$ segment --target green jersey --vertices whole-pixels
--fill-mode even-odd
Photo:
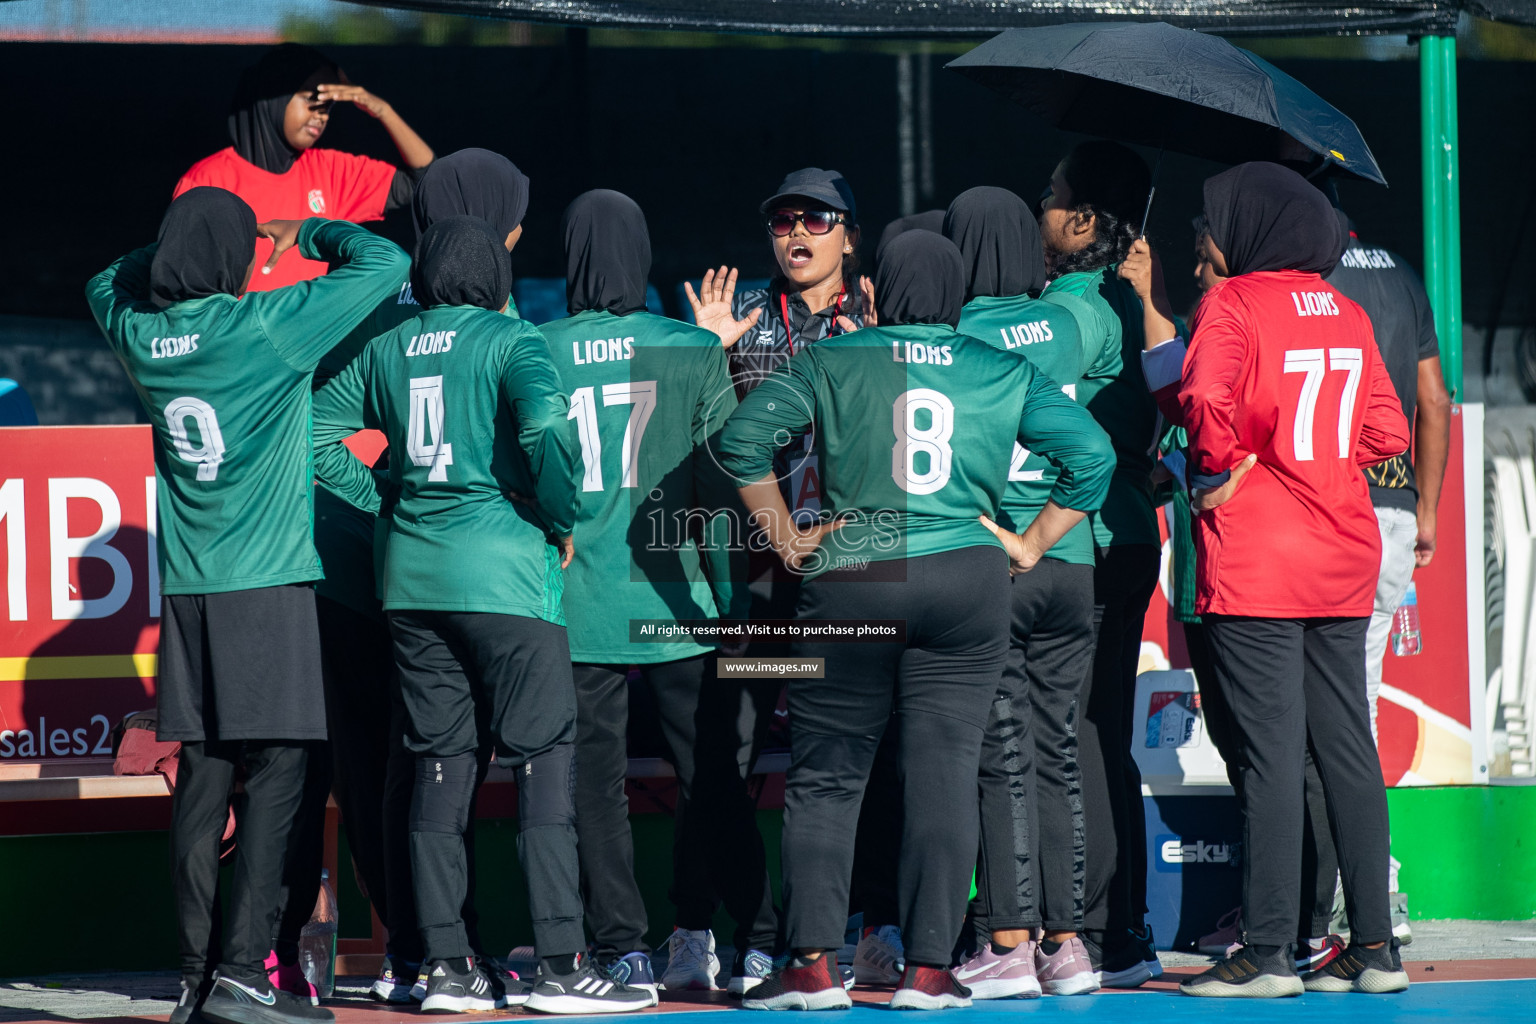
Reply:
[[[335,269],[323,277],[271,291],[202,297],[159,310],[146,299],[154,245],[127,255],[90,281],[86,297],[114,352],[123,363],[153,427],[157,485],[157,536],[162,592],[168,595],[217,593],[310,581],[323,575],[312,539],[313,503],[310,433],[310,377],[320,360],[393,289],[410,264],[396,245],[352,224],[316,218],[302,224],[297,245],[306,258],[330,262]]]
[[[1159,429],[1157,404],[1145,385],[1139,356],[1143,348],[1142,305],[1130,285],[1118,277],[1116,265],[1101,270],[1070,273],[1051,282],[1041,297],[1049,302],[1065,295],[1083,299],[1093,316],[1084,326],[1089,334],[1103,339],[1109,356],[1084,375],[1077,397],[1109,435],[1116,454],[1116,466],[1109,492],[1102,508],[1091,517],[1094,539],[1099,547],[1134,544],[1160,544],[1150,481]]]
[[[316,593],[364,614],[379,615],[382,611],[375,562],[382,568],[386,530],[376,530],[375,515],[345,502],[317,484],[314,539],[326,576],[316,584]],[[422,313],[407,279],[401,281],[397,290],[382,301],[359,326],[323,357],[315,374],[316,388],[343,369],[363,351],[369,341]],[[507,315],[517,317],[516,307],[509,298]],[[379,551],[369,554],[375,538]]]
[[[630,619],[745,619],[748,612],[745,554],[739,543],[740,502],[710,445],[737,403],[723,348],[713,333],[642,311],[620,317],[604,311],[590,311],[540,327],[566,390],[581,446],[581,484],[577,515],[578,545],[566,579],[565,608],[573,661],[595,663],[653,663],[695,656],[711,649],[692,642],[637,644],[630,642]]]
[[[1083,377],[1106,357],[1103,336],[1082,330],[1081,323],[1092,314],[1077,297],[1064,294],[1054,303],[1022,296],[1004,297],[976,297],[964,306],[958,331],[1023,357],[1062,386],[1063,392],[1075,400]],[[1043,508],[1055,486],[1059,471],[1049,460],[1015,443],[1009,467],[999,523],[1021,533]],[[1095,564],[1092,526],[1086,518],[1050,549],[1048,556],[1071,564]]]
[[[560,555],[550,536],[570,536],[574,522],[575,431],[567,419],[568,403],[541,334],[531,325],[479,307],[431,307],[375,340],[314,396],[316,475],[332,492],[369,511],[378,511],[382,492],[398,493],[390,521],[383,576],[384,608],[521,614],[562,625]],[[380,481],[345,448],[344,439],[362,427],[382,430],[392,450],[387,482]]]
[[[1013,442],[1049,457],[1061,471],[1049,496],[1067,508],[1091,509],[1101,502],[1111,471],[1109,446],[1086,412],[1060,391],[1060,386],[1024,360],[940,324],[867,328],[819,342],[794,356],[747,396],[728,422],[720,444],[723,466],[741,482],[755,482],[771,472],[776,449],[814,428],[821,457],[825,507],[845,523],[826,536],[817,552],[801,567],[811,577],[829,569],[999,543],[977,518],[998,515]]]

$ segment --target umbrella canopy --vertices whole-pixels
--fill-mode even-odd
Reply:
[[[1216,36],[1156,23],[1082,23],[1006,31],[946,65],[1037,113],[1054,127],[1158,147],[1232,164],[1280,157],[1283,132],[1331,166],[1358,177],[1386,185],[1385,178],[1354,122],[1293,78],[1253,54]]]

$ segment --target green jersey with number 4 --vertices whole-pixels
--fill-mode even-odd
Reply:
[[[322,575],[312,538],[313,504],[310,428],[310,378],[321,358],[393,290],[410,265],[400,248],[353,224],[315,218],[302,224],[297,245],[306,258],[330,262],[334,269],[325,276],[272,291],[203,297],[159,309],[148,301],[149,272],[156,246],[139,249],[92,279],[86,291],[90,307],[138,393],[153,427],[157,485],[156,519],[162,593],[169,595],[219,593],[315,580]]]
[[[574,524],[576,443],[565,394],[540,332],[529,323],[474,306],[433,307],[374,340],[314,397],[316,473],[325,487],[361,508],[377,512],[382,489],[395,489],[399,496],[390,521],[383,578],[384,608],[520,614],[562,624],[560,554],[552,539],[570,535]],[[382,430],[391,448],[388,484],[379,481],[344,447],[345,438],[362,427]]]
[[[570,398],[570,416],[577,428],[581,452],[576,554],[566,579],[565,606],[573,661],[596,663],[653,663],[695,656],[712,648],[692,642],[632,643],[629,620],[746,618],[748,606],[739,501],[710,444],[737,404],[723,349],[714,333],[645,312],[616,316],[605,311],[590,311],[540,327]]]
[[[774,452],[791,438],[814,429],[821,458],[825,505],[846,524],[828,535],[801,568],[811,577],[829,569],[998,543],[977,517],[998,515],[1013,443],[1044,455],[1061,469],[1049,496],[1068,509],[1091,510],[1101,502],[1113,464],[1108,444],[1089,416],[1027,361],[941,324],[868,328],[819,342],[792,358],[749,394],[727,425],[720,444],[724,466],[742,483],[759,481],[772,470]]]
[[[1021,296],[1001,297],[979,296],[964,305],[958,331],[1024,358],[1060,385],[1064,393],[1075,401],[1082,376],[1104,359],[1104,338],[1083,332],[1080,321],[1088,312],[1076,296],[1063,295],[1055,303]],[[1055,486],[1059,471],[1048,459],[1015,443],[1009,464],[999,523],[1021,533],[1044,507]],[[1047,556],[1072,564],[1094,565],[1094,546],[1091,524],[1086,518],[1050,549]]]

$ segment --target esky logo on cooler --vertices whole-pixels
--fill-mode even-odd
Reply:
[[[324,198],[321,189],[314,189],[309,191],[307,197],[308,205],[311,211],[316,214],[323,214],[326,206]]]
[[[1159,871],[1181,871],[1187,864],[1204,864],[1231,867],[1237,864],[1237,844],[1229,841],[1210,842],[1200,839],[1191,841],[1184,837],[1169,835],[1156,836],[1158,855],[1156,866]]]

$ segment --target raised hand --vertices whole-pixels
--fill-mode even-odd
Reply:
[[[863,301],[863,319],[865,327],[873,327],[878,325],[878,319],[874,299],[874,288],[872,279],[867,276],[860,276],[859,285]],[[838,316],[837,321],[838,325],[845,333],[857,330],[859,326],[846,316]]]
[[[315,91],[316,103],[350,102],[375,118],[382,118],[391,108],[388,102],[358,85],[350,84],[320,84]]]
[[[685,292],[698,326],[717,334],[725,348],[730,348],[749,330],[756,325],[762,312],[762,307],[758,307],[749,312],[745,318],[736,319],[732,311],[732,302],[738,274],[737,269],[722,265],[718,270],[710,269],[704,274],[699,291],[695,292],[690,282],[684,282]]]

